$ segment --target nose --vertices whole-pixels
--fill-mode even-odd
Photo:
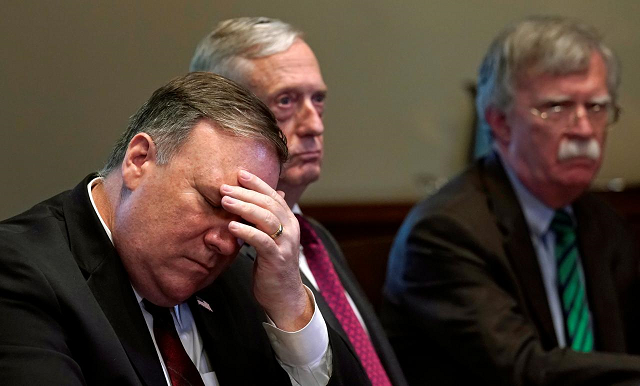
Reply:
[[[323,134],[324,128],[322,120],[322,111],[318,110],[321,108],[316,107],[310,98],[305,98],[304,102],[297,111],[298,119],[297,118],[298,123],[297,127],[298,135],[303,136],[319,136]]]
[[[569,125],[568,132],[573,135],[577,136],[588,137],[592,136],[595,132],[594,127],[588,116],[586,108],[583,104],[577,104]]]
[[[208,249],[209,249],[215,253],[227,256],[235,254],[237,251],[238,246],[236,237],[231,234],[228,228],[230,221],[239,221],[239,217],[235,216],[227,216],[223,219],[219,219],[213,225],[208,228],[203,237],[204,242]]]

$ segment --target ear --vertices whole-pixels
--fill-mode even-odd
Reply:
[[[152,138],[147,133],[138,133],[130,141],[122,163],[122,171],[123,185],[130,190],[135,190],[143,176],[148,172],[149,168],[156,165],[156,147]]]
[[[485,111],[485,119],[491,129],[492,136],[497,143],[502,146],[507,147],[510,142],[511,132],[511,128],[507,121],[506,117],[506,113],[499,109],[495,107],[488,107]]]

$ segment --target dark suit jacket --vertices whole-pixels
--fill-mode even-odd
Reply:
[[[638,353],[640,344],[638,336],[640,302],[638,260],[634,244],[629,238],[618,216],[606,205],[591,194],[585,194],[572,205],[578,224],[578,240],[589,302],[593,317],[596,353],[583,354],[558,347],[541,275],[527,225],[514,192],[497,156],[491,155],[480,160],[434,195],[415,206],[398,232],[389,259],[382,319],[409,382],[415,384],[461,385],[466,384],[517,385],[585,385],[636,384],[640,383],[640,358],[617,353]]]
[[[366,326],[373,345],[389,378],[393,385],[400,386],[407,384],[394,352],[372,306],[349,268],[346,260],[337,242],[324,227],[312,218],[305,217],[311,224],[323,243],[331,259],[335,269],[345,290],[349,294],[361,315]],[[346,345],[355,357],[355,351],[336,317],[322,296],[311,283],[305,275],[301,273],[304,284],[311,289],[314,294],[317,304],[328,326],[330,332],[337,334],[341,343]],[[255,259],[255,251],[251,248],[243,248],[240,254]]]
[[[81,385],[166,385],[159,360],[124,267],[91,206],[87,192],[87,184],[93,176],[89,176],[73,190],[60,194],[13,218],[0,223],[0,376],[4,385]],[[188,301],[212,366],[221,385],[290,385],[288,376],[278,363],[261,322],[266,317],[253,298],[247,272],[251,273],[251,260],[236,263],[212,284]],[[334,374],[330,384],[354,384],[361,379],[359,364],[345,346],[337,344],[333,346]],[[196,296],[208,303],[214,312],[209,311],[197,304]],[[340,339],[333,333],[329,339]]]

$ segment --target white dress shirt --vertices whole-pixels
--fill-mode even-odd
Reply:
[[[332,354],[329,344],[327,327],[321,313],[318,309],[312,293],[309,289],[305,287],[314,304],[314,313],[309,323],[299,331],[289,332],[277,328],[269,318],[270,323],[262,323],[279,362],[290,378],[292,385],[326,385],[330,379]],[[211,371],[211,367],[189,307],[185,302],[172,307],[171,312],[178,335],[187,353],[199,371],[206,386],[217,386],[218,382],[215,373]],[[134,292],[152,338],[168,385],[172,385],[153,334],[153,317],[144,307],[141,297],[134,288]],[[91,188],[102,179],[98,176],[87,184],[88,192],[93,208],[110,240],[113,244],[111,232],[97,210],[92,194]]]

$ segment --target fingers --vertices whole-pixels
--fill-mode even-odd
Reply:
[[[283,198],[284,194],[280,195],[272,188],[266,183],[256,176],[242,169],[238,174],[238,182],[246,188],[256,192],[261,193],[271,198],[277,202],[284,207],[288,207],[286,203]]]
[[[237,238],[245,241],[255,248],[257,255],[254,264],[254,284],[253,289],[256,299],[276,324],[287,331],[294,331],[305,325],[313,314],[313,308],[301,280],[299,268],[299,228],[297,220],[284,199],[284,194],[276,191],[258,177],[246,171],[239,171],[238,176],[239,186],[224,185],[220,187],[222,205],[225,210],[253,224],[253,226],[237,221],[230,221],[228,226],[229,232]],[[281,225],[283,227],[282,234],[277,233]]]
[[[243,218],[246,221],[254,225],[268,236],[275,234],[281,225],[286,229],[292,230],[291,224],[294,218],[285,201],[282,192],[277,192],[258,177],[246,171],[240,171],[238,174],[238,181],[242,186],[221,185],[220,191],[223,196],[221,202],[224,209]],[[249,242],[248,238],[242,237],[245,241]]]
[[[244,240],[254,247],[258,246],[262,253],[265,253],[269,255],[273,255],[277,254],[277,246],[271,238],[266,233],[259,230],[252,226],[235,221],[231,221],[229,224],[229,230],[235,238]]]
[[[231,213],[238,215],[248,222],[254,224],[259,229],[267,234],[273,234],[278,230],[282,222],[273,212],[258,205],[229,196],[225,196],[221,199],[221,203],[225,210]]]

